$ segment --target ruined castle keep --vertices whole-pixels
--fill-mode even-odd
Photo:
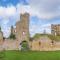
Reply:
[[[20,22],[19,20],[16,24],[16,37],[19,42],[21,42],[25,40],[25,41],[29,41],[29,14],[27,13],[23,14],[21,14],[20,17]]]
[[[60,35],[60,24],[52,24],[51,27],[51,34],[54,35]]]

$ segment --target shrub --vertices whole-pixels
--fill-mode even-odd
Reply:
[[[25,51],[29,50],[29,46],[28,43],[29,42],[23,41],[21,45],[21,50],[24,51]]]

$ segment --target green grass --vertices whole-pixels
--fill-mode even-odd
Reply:
[[[56,51],[50,52],[52,51],[48,52],[43,52],[39,51],[41,52],[33,51],[35,52],[31,51],[27,52],[15,51],[5,51],[5,58],[4,56],[5,59],[4,60],[60,60],[60,51]],[[4,59],[0,59],[1,60],[2,60]]]
[[[0,60],[5,60],[5,52],[1,51],[0,52]]]

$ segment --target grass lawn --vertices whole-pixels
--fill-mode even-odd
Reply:
[[[2,58],[0,57],[0,60],[60,60],[60,51],[53,51],[53,52],[42,52],[40,51],[40,52],[34,51],[34,52],[33,51],[29,51],[29,52],[21,52],[21,51],[5,51],[4,53],[1,54],[0,52],[0,56],[2,55],[3,56]],[[3,59],[2,59],[3,58]]]

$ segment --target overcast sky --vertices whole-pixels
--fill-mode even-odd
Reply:
[[[8,37],[10,33],[10,26],[14,25],[12,26],[14,26],[19,19],[20,21],[20,13],[28,12],[30,15],[30,24],[29,29],[31,37],[32,36],[36,33],[42,33],[45,29],[47,33],[50,33],[51,31],[51,24],[59,24],[60,22],[60,0],[0,0],[0,24],[2,28],[2,30],[4,34],[5,37]]]

